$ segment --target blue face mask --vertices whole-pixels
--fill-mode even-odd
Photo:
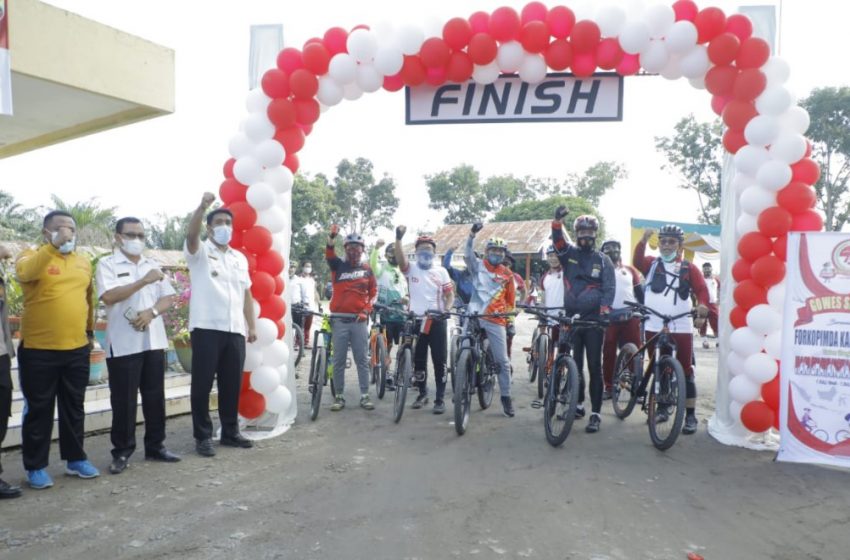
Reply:
[[[498,266],[500,264],[504,261],[504,257],[500,255],[496,255],[492,254],[491,255],[487,255],[487,260],[490,264],[494,266]]]
[[[428,269],[432,266],[434,255],[433,253],[420,252],[422,253],[416,253],[416,257],[418,266],[423,269]]]
[[[676,257],[676,254],[677,253],[673,252],[668,255],[664,255],[662,252],[661,256],[662,260],[666,263],[669,263],[674,261]]]

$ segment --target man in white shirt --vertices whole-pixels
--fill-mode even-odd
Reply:
[[[171,307],[175,290],[165,278],[158,264],[142,255],[145,244],[145,232],[143,224],[137,218],[126,217],[117,221],[115,228],[114,253],[98,261],[96,273],[97,297],[107,305],[106,346],[112,416],[111,436],[113,461],[108,469],[113,475],[125,471],[136,446],[135,429],[137,413],[137,394],[141,391],[143,413],[145,420],[145,459],[176,463],[181,458],[165,448],[165,395],[164,391],[165,353],[168,343],[164,325],[160,315]]]
[[[245,356],[246,342],[256,341],[255,322],[247,258],[243,254],[230,248],[233,220],[232,213],[227,208],[218,208],[206,215],[206,240],[202,242],[200,236],[204,215],[215,199],[213,194],[205,193],[199,206],[192,215],[183,252],[190,270],[191,290],[189,323],[192,345],[192,369],[191,404],[196,451],[202,456],[211,457],[215,455],[212,440],[213,429],[209,411],[209,398],[214,377],[217,381],[219,410],[221,425],[221,445],[243,448],[253,447],[252,442],[240,434],[238,424],[238,406]]]
[[[543,307],[560,309],[547,312],[553,319],[549,321],[550,337],[549,353],[546,370],[548,372],[554,357],[554,351],[557,346],[559,337],[559,323],[555,319],[564,307],[564,290],[563,271],[554,246],[550,245],[546,251],[546,257],[549,268],[540,280],[540,288],[543,292]]]
[[[699,331],[702,341],[702,345],[704,349],[711,348],[707,336],[707,327],[710,325],[715,338],[719,337],[718,326],[719,311],[718,306],[720,286],[719,279],[713,273],[713,268],[710,262],[705,262],[702,266],[703,273],[708,291],[709,295],[708,306],[708,320],[701,325]]]
[[[312,265],[309,261],[305,261],[302,265],[302,272],[299,278],[298,282],[300,290],[300,301],[306,308],[312,311],[319,311],[318,302],[320,301],[316,287],[316,281],[312,274]],[[313,315],[306,315],[303,321],[304,343],[306,349],[310,349],[310,333],[313,319]]]

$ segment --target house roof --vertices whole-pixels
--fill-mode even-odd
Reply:
[[[518,255],[538,254],[550,243],[551,231],[551,220],[533,220],[529,221],[493,222],[485,224],[483,228],[477,235],[475,241],[475,250],[483,253],[487,240],[492,237],[498,237],[505,240],[511,253]],[[453,224],[443,226],[432,235],[437,244],[437,254],[443,254],[452,247],[461,251],[470,231],[472,224]],[[405,246],[406,252],[413,252],[413,243]]]

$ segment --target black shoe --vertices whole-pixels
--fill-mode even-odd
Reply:
[[[503,414],[506,416],[511,418],[515,416],[515,411],[513,406],[511,397],[507,396],[501,396],[501,401],[503,408]]]
[[[221,445],[240,448],[253,448],[253,442],[238,433],[231,436],[226,436],[222,435],[220,442]]]
[[[602,399],[603,401],[612,399],[612,390],[610,389],[605,389],[602,394]]]
[[[177,462],[181,461],[181,457],[175,454],[164,448],[156,451],[146,452],[145,457],[146,460],[150,460],[164,462]]]
[[[662,423],[667,422],[669,418],[669,414],[666,406],[659,405],[656,410],[655,419],[656,423]]]
[[[14,486],[11,485],[1,479],[0,480],[0,499],[12,499],[20,497],[22,495],[22,491],[20,487]]]
[[[589,421],[584,430],[588,433],[595,433],[599,431],[601,423],[601,419],[598,413],[591,413]]]
[[[118,456],[120,457],[115,457],[109,466],[109,472],[112,474],[119,474],[126,470],[129,465],[129,457]]]
[[[691,435],[695,433],[698,428],[698,421],[695,415],[690,414],[686,416],[684,426],[682,429],[682,433],[686,435]]]
[[[445,408],[444,401],[442,400],[435,400],[432,412],[436,415],[440,415],[444,413],[445,412]]]
[[[421,409],[424,405],[428,404],[429,400],[427,394],[420,394],[412,404],[410,408],[416,409]]]
[[[196,450],[199,455],[206,457],[213,457],[216,453],[212,440],[208,438],[209,439],[196,440]]]
[[[385,386],[385,390],[389,392],[394,392],[395,390],[395,384],[392,377],[389,375],[386,379]]]
[[[576,409],[575,414],[575,418],[577,419],[584,418],[586,413],[584,407],[580,404]]]

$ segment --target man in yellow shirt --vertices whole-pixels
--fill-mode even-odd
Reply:
[[[88,461],[83,448],[84,430],[84,399],[89,376],[90,339],[93,320],[91,266],[88,257],[75,253],[76,227],[73,216],[61,211],[52,211],[45,216],[42,231],[45,243],[37,249],[27,250],[20,254],[16,263],[16,274],[23,290],[24,302],[18,358],[22,393],[27,401],[22,429],[22,455],[29,485],[36,490],[51,487],[53,482],[47,470],[55,407],[58,403],[60,455],[66,462],[66,474],[87,478],[99,477],[97,469]]]

